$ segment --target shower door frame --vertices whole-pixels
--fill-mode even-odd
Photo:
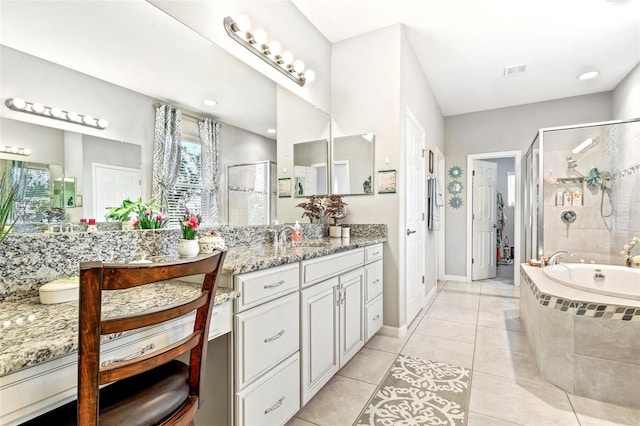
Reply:
[[[613,125],[631,123],[640,121],[640,117],[628,119],[603,121],[599,122],[584,123],[572,125],[551,127],[545,128],[540,128],[536,137],[539,137],[539,153],[537,189],[537,250],[538,258],[544,255],[544,203],[540,204],[544,199],[544,135],[545,132],[564,130],[569,130],[590,127]],[[529,149],[532,152],[536,139],[534,139]],[[529,188],[522,192],[526,193]]]

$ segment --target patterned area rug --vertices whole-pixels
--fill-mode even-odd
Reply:
[[[403,425],[466,425],[468,417],[469,369],[440,362],[434,362],[400,354],[367,407],[357,420],[356,425],[384,426]]]

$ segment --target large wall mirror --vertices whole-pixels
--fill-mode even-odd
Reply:
[[[373,194],[372,184],[374,155],[374,148],[375,136],[371,133],[365,133],[347,136],[334,137],[332,145],[332,182],[331,191],[334,194],[349,195],[366,195]]]

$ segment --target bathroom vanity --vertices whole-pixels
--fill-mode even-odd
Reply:
[[[382,244],[386,239],[386,228],[384,234],[338,239],[323,239],[303,242],[302,246],[281,249],[265,243],[232,247],[228,250],[216,297],[209,337],[209,358],[216,366],[207,370],[209,385],[225,391],[218,378],[226,381],[227,416],[215,419],[222,424],[283,424],[297,412],[364,344],[382,325]],[[0,300],[0,394],[0,425],[18,424],[75,398],[77,371],[77,302],[42,306],[36,297]],[[179,318],[167,324],[110,337],[103,347],[103,363],[138,355],[187,335],[192,325],[192,315]],[[112,310],[135,309],[142,305],[145,310],[186,297],[198,287],[193,283],[179,282],[126,301],[113,301]],[[204,407],[217,403],[217,395],[211,395]],[[218,370],[216,380],[209,380],[210,370]],[[214,351],[211,345],[226,342]]]

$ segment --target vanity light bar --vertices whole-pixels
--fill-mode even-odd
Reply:
[[[239,16],[235,21],[230,17],[224,17],[224,28],[229,36],[264,61],[288,77],[300,86],[304,86],[305,82],[312,82],[315,78],[315,71],[305,68],[304,61],[298,60],[294,61],[293,55],[290,51],[281,52],[281,45],[276,41],[272,41],[267,44],[267,35],[262,29],[250,30],[250,20],[245,16]]]
[[[13,110],[32,114],[86,126],[96,128],[101,130],[106,128],[108,124],[107,120],[95,118],[89,115],[83,115],[72,111],[68,111],[55,107],[51,107],[45,106],[39,103],[28,102],[20,98],[9,98],[4,102],[9,108]]]
[[[8,146],[0,145],[0,153],[6,153],[15,155],[19,155],[28,156],[31,154],[31,150],[29,149],[17,147]]]

